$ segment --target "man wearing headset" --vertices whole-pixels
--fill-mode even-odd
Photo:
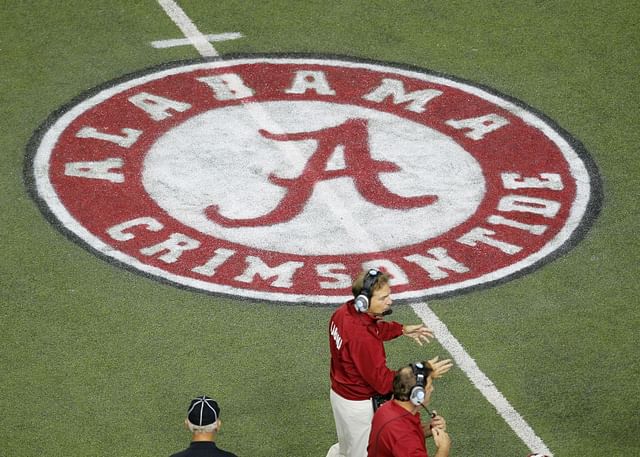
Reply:
[[[420,345],[433,337],[433,332],[423,324],[411,325],[403,325],[397,322],[385,322],[382,317],[391,314],[392,302],[388,275],[378,270],[373,269],[360,273],[353,283],[352,288],[354,298],[341,306],[333,313],[329,323],[329,339],[331,358],[330,374],[331,382],[330,398],[339,441],[328,450],[327,457],[366,457],[366,449],[374,411],[373,400],[382,397],[390,397],[394,378],[396,371],[389,369],[386,365],[386,356],[384,342],[403,335],[413,339]],[[430,361],[434,377],[439,377],[450,369],[452,365],[450,360],[438,361],[437,357]]]
[[[393,400],[382,405],[374,414],[368,445],[368,457],[428,457],[425,441],[427,436],[433,436],[437,451],[434,457],[448,457],[451,443],[450,438],[446,431],[446,421],[435,413],[430,414],[431,418],[429,423],[421,423],[419,411],[421,407],[428,411],[427,407],[434,389],[433,385],[432,372],[429,362],[417,362],[399,370],[393,380]]]

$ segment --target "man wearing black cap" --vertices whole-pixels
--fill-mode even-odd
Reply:
[[[221,424],[220,415],[220,409],[217,402],[206,396],[202,396],[192,400],[188,410],[188,414],[185,420],[185,424],[192,434],[191,444],[188,448],[180,452],[174,454],[170,457],[237,457],[236,455],[218,448],[215,443],[216,436],[220,429]]]

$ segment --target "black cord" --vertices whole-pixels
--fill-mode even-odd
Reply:
[[[435,412],[431,412],[424,404],[421,404],[421,405],[425,411],[427,411],[428,414],[430,418],[434,418],[436,417],[436,413]]]

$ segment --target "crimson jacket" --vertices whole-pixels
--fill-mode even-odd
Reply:
[[[387,401],[374,413],[367,450],[369,457],[428,457],[425,441],[425,437],[419,414],[412,414],[394,401]]]
[[[352,299],[338,308],[331,317],[329,324],[329,341],[331,356],[330,376],[332,390],[340,396],[349,400],[366,400],[375,395],[386,395],[392,391],[392,383],[396,372],[386,367],[386,355],[383,343],[402,335],[403,326],[396,322],[386,322],[375,318],[365,313],[359,313],[355,308]]]

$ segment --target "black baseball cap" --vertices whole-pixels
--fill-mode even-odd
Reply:
[[[216,401],[206,396],[201,396],[192,400],[188,410],[188,421],[192,424],[198,426],[204,426],[212,424],[218,420],[220,413],[220,408]]]

